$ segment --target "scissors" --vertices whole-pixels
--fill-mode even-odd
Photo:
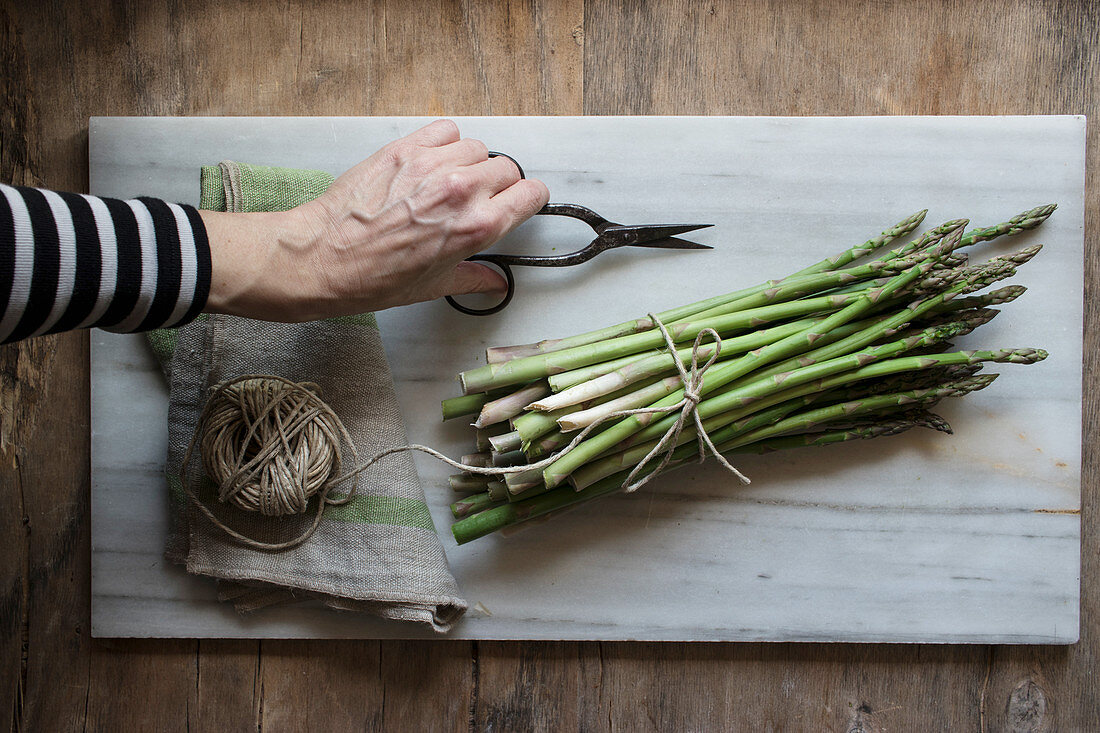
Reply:
[[[481,316],[494,314],[504,309],[511,301],[515,291],[515,282],[510,266],[562,267],[579,265],[608,250],[626,246],[636,246],[666,249],[703,250],[714,249],[709,246],[677,238],[676,235],[712,226],[708,224],[661,225],[621,225],[608,220],[587,207],[570,203],[548,203],[535,215],[563,216],[577,219],[586,223],[596,232],[597,237],[584,248],[566,254],[547,256],[534,256],[499,254],[479,254],[469,257],[467,261],[486,262],[499,268],[507,281],[507,291],[502,301],[490,308],[476,309],[460,304],[451,296],[445,297],[448,303],[462,313]],[[521,179],[525,177],[523,169],[517,161],[507,154],[491,151],[488,157],[505,157],[514,163],[519,171]]]

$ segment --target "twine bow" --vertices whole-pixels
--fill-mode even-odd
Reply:
[[[698,442],[699,463],[704,461],[709,450],[722,466],[735,475],[744,485],[751,482],[718,451],[705,429],[697,408],[700,401],[704,374],[719,358],[722,345],[720,336],[713,329],[705,328],[698,333],[693,343],[690,367],[687,371],[679,358],[673,359],[684,386],[684,395],[681,401],[664,409],[670,413],[679,410],[678,418],[649,453],[637,464],[624,481],[623,491],[629,493],[636,491],[664,470],[671,460],[682,431],[690,419],[694,421]],[[647,314],[663,335],[670,353],[675,354],[676,350],[675,344],[665,325],[653,314]],[[703,343],[704,336],[710,336],[716,346],[704,365],[698,363],[700,348]],[[635,478],[655,457],[664,453],[655,469],[635,482]],[[647,411],[656,412],[651,408],[643,408],[638,414]]]

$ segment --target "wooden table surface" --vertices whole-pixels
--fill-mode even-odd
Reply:
[[[87,188],[87,122],[90,115],[293,115],[746,114],[750,115],[1039,114],[1094,113],[1099,96],[1100,3],[995,0],[698,2],[670,0],[618,4],[599,0],[296,2],[213,3],[195,0],[0,2],[0,181],[79,191]],[[1082,641],[1073,647],[776,644],[180,641],[93,641],[89,635],[88,338],[70,333],[0,348],[0,717],[10,714],[12,729],[39,730],[451,729],[502,730],[1097,730],[1100,725],[1100,592],[1094,492],[1083,492]],[[1086,375],[1096,375],[1097,203],[1096,134],[1090,129],[1086,239]],[[1086,379],[1084,487],[1096,485],[1096,392]]]

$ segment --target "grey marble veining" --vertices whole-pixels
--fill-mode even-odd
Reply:
[[[868,237],[918,208],[930,208],[929,223],[968,215],[976,225],[993,223],[1034,205],[1056,200],[1061,208],[1039,231],[974,249],[988,256],[1042,241],[1048,247],[1014,279],[1030,290],[989,325],[957,342],[960,347],[1043,346],[1052,357],[1038,366],[992,368],[1003,375],[991,388],[942,407],[956,435],[914,431],[894,438],[738,459],[754,484],[741,488],[713,465],[688,467],[661,478],[637,494],[613,496],[505,538],[492,537],[458,548],[449,537],[447,468],[421,457],[416,461],[453,568],[472,609],[451,635],[460,638],[502,638],[1070,643],[1078,637],[1084,118],[1076,117],[849,118],[550,118],[460,118],[462,131],[514,156],[550,186],[553,200],[581,202],[621,222],[708,221],[718,225],[692,236],[717,248],[706,253],[623,251],[604,254],[583,268],[558,271],[517,270],[517,298],[502,315],[468,318],[437,302],[386,311],[379,318],[410,438],[457,456],[470,450],[467,428],[438,422],[438,402],[458,393],[453,374],[482,362],[484,347],[574,333],[593,323],[611,323],[790,272]],[[410,637],[430,632],[309,607],[278,609],[243,618],[215,600],[213,584],[167,565],[161,557],[167,510],[162,473],[167,389],[141,337],[96,332],[92,335],[92,623],[95,636],[276,637]],[[91,192],[111,196],[155,195],[196,204],[199,165],[224,159],[341,171],[424,120],[409,118],[94,118],[90,124]],[[586,242],[589,233],[576,223],[535,219],[496,247],[497,251],[566,251]]]

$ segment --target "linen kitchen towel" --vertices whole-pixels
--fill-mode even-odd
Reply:
[[[179,481],[181,464],[205,401],[216,384],[246,374],[269,374],[318,385],[320,395],[343,421],[362,459],[407,441],[380,335],[372,313],[301,324],[273,323],[212,314],[176,330],[151,332],[149,340],[162,363],[170,384],[168,474],[173,519],[166,551],[168,559],[185,564],[189,572],[221,579],[220,596],[243,611],[311,597],[337,609],[364,611],[387,618],[425,623],[446,632],[467,608],[449,568],[410,455],[402,452],[385,458],[357,477],[357,495],[347,504],[326,507],[316,532],[302,545],[283,551],[255,550],[233,540],[194,507]],[[287,210],[321,194],[334,179],[326,173],[225,162],[203,168],[201,208],[237,212]],[[222,522],[251,538],[273,543],[296,537],[313,521],[314,513],[273,518],[218,504],[209,481],[197,478],[199,462],[193,457],[188,472],[191,487]]]

